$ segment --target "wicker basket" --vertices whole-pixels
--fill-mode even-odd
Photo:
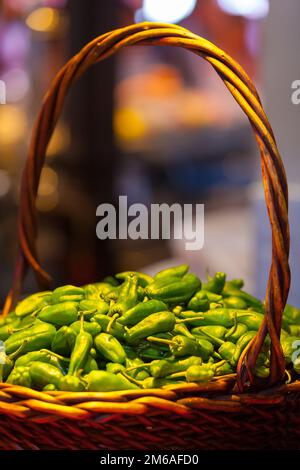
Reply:
[[[217,379],[206,385],[193,384],[180,384],[157,389],[102,393],[39,392],[22,387],[0,383],[0,416],[1,432],[0,449],[117,449],[161,450],[192,449],[300,449],[300,381],[284,385],[285,364],[280,344],[281,320],[289,289],[290,277],[288,261],[289,251],[289,231],[287,203],[287,185],[285,173],[272,130],[253,84],[242,68],[224,52],[206,40],[179,26],[154,23],[142,23],[119,29],[96,38],[86,46],[63,67],[54,80],[44,100],[42,108],[34,127],[29,153],[22,180],[18,229],[20,246],[13,283],[3,310],[3,316],[12,308],[19,297],[24,276],[28,267],[34,271],[40,288],[48,288],[50,279],[39,263],[36,250],[37,233],[35,201],[47,146],[59,116],[69,87],[91,66],[128,45],[162,45],[182,47],[204,58],[211,64],[248,117],[260,149],[263,181],[268,212],[272,230],[272,261],[266,295],[266,314],[260,329],[241,357],[235,374]],[[257,384],[252,374],[258,353],[267,333],[271,339],[271,372],[267,382]]]

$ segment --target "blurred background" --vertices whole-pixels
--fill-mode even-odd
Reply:
[[[247,119],[211,67],[198,57],[179,48],[132,47],[96,66],[73,87],[48,150],[37,202],[39,214],[39,253],[43,264],[53,276],[55,285],[66,283],[80,284],[101,279],[105,275],[128,268],[143,270],[149,273],[168,265],[187,261],[201,277],[219,270],[227,271],[229,277],[244,277],[249,291],[263,298],[270,259],[270,232],[262,192],[258,151]],[[60,67],[91,39],[109,30],[145,20],[178,23],[215,43],[239,61],[255,82],[270,118],[285,163],[290,184],[292,243],[291,265],[294,281],[289,301],[300,306],[300,291],[297,284],[300,273],[300,174],[299,141],[300,107],[291,103],[291,83],[300,78],[299,41],[300,2],[296,0],[140,0],[83,1],[78,0],[0,0],[0,79],[6,83],[6,104],[0,106],[0,293],[2,301],[10,285],[17,246],[16,221],[21,171],[26,157],[32,126],[43,96]],[[185,240],[97,240],[96,235],[96,208],[101,202],[117,203],[118,195],[128,195],[128,203],[205,203],[205,247],[200,252],[184,251]],[[28,292],[35,289],[34,279],[30,275],[25,286]]]

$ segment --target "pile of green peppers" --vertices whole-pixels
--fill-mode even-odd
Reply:
[[[239,279],[227,281],[224,273],[219,272],[202,284],[195,274],[189,273],[188,265],[181,265],[160,271],[153,277],[143,273],[131,271],[123,272],[106,278],[101,282],[78,287],[67,285],[54,290],[37,293],[22,300],[6,318],[0,319],[0,339],[2,343],[0,369],[0,381],[43,391],[81,391],[104,392],[144,388],[155,388],[167,385],[189,382],[208,382],[217,377],[235,373],[240,355],[255,335],[263,319],[264,304],[243,290],[243,281]],[[289,376],[300,373],[300,362],[294,359],[295,348],[300,347],[300,310],[288,305],[284,311],[281,341]],[[254,372],[259,379],[265,379],[269,376],[270,356],[270,340],[267,336],[259,355]]]

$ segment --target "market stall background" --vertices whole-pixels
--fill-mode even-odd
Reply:
[[[220,270],[245,278],[247,289],[262,297],[270,258],[270,237],[259,180],[259,159],[247,121],[218,78],[203,61],[186,51],[168,48],[129,48],[91,70],[74,88],[48,150],[47,163],[39,190],[40,234],[39,246],[41,258],[58,285],[64,283],[82,284],[129,267],[151,273],[164,265],[189,262],[192,270],[201,276]],[[297,280],[300,263],[299,191],[300,165],[298,145],[299,108],[291,102],[291,83],[300,76],[300,62],[296,60],[300,34],[298,26],[300,8],[298,0],[291,0],[285,5],[279,0],[250,0],[243,2],[231,0],[163,0],[115,0],[108,2],[90,1],[84,5],[78,0],[1,0],[0,24],[0,78],[6,85],[6,104],[0,105],[0,215],[1,297],[4,297],[10,283],[16,250],[16,219],[20,178],[33,122],[44,94],[59,68],[88,41],[102,33],[131,23],[146,20],[178,23],[211,40],[238,60],[254,80],[263,98],[281,150],[291,185],[292,266],[293,278]],[[127,194],[129,203],[142,202],[148,206],[153,202],[205,203],[205,248],[197,253],[184,251],[184,240],[97,240],[96,235],[96,208],[101,202],[116,203],[119,194]],[[300,306],[300,293],[294,280],[290,301]],[[26,285],[28,293],[36,287],[31,277]]]

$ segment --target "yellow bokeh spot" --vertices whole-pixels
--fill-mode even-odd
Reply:
[[[31,12],[26,19],[26,23],[28,27],[34,31],[39,32],[49,32],[54,31],[57,27],[59,23],[59,15],[58,11],[52,8],[46,7],[41,7]]]
[[[114,118],[114,128],[117,138],[121,140],[125,140],[130,141],[140,139],[145,136],[146,132],[146,124],[142,115],[138,111],[133,108],[129,107],[124,107],[116,110]]]
[[[27,128],[27,119],[25,113],[17,107],[12,105],[7,105],[3,106],[0,106],[0,141],[1,145],[11,145],[16,143],[20,141],[24,136],[26,132]]]

